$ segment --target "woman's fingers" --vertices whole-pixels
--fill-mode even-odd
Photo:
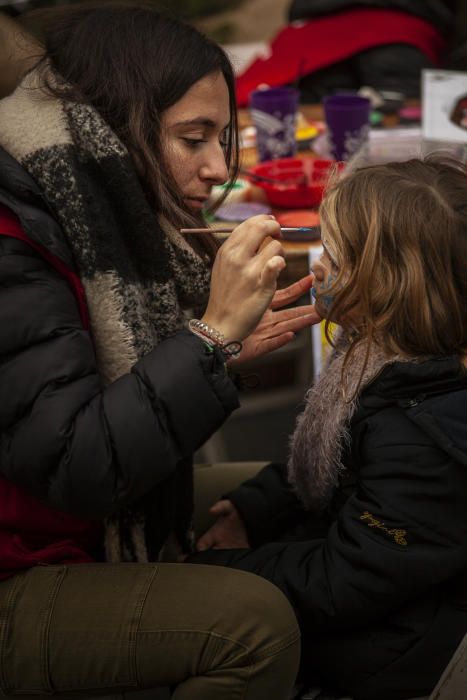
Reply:
[[[270,335],[276,335],[291,331],[295,333],[305,328],[320,322],[321,318],[314,309],[309,313],[296,316],[275,324],[273,328],[273,333]]]
[[[232,248],[240,246],[245,254],[250,257],[256,254],[268,237],[280,240],[281,236],[280,225],[276,220],[266,215],[259,215],[250,218],[235,228],[232,232],[224,245]]]
[[[283,289],[277,290],[272,301],[271,308],[273,309],[280,308],[294,302],[310,290],[313,285],[314,279],[314,274],[309,274],[299,280],[291,285]]]
[[[265,272],[269,269],[271,271],[276,269],[280,272],[286,265],[284,254],[284,250],[280,241],[274,240],[270,240],[256,255],[253,261],[254,265],[257,265],[261,281]],[[282,260],[277,260],[278,257]],[[277,278],[276,274],[275,281]]]
[[[292,319],[317,312],[313,304],[302,305],[278,310],[270,314],[271,321],[275,323],[290,319]]]
[[[283,248],[279,240],[270,240],[257,254],[254,261],[258,268],[260,274],[259,281],[264,288],[269,290],[273,293],[276,287],[278,275],[286,266]]]
[[[261,354],[266,354],[278,349],[284,346],[293,340],[296,335],[292,332],[287,332],[267,339],[262,341]]]
[[[297,331],[321,321],[321,318],[314,305],[306,305],[281,310],[270,314],[267,320],[262,326],[264,333],[270,336],[290,331]]]
[[[317,313],[312,313],[292,318],[278,323],[274,323],[263,328],[258,336],[258,341],[261,345],[261,354],[265,354],[285,345],[293,339],[296,333],[319,322],[321,319]]]
[[[286,266],[283,248],[281,242],[279,224],[275,219],[262,215],[253,217],[236,227],[220,250],[214,264],[211,279],[211,294],[203,320],[208,324],[219,330],[228,339],[243,340],[251,334],[263,317],[268,307],[279,309],[294,302],[309,290],[313,283],[313,275],[307,275],[285,289],[277,292],[277,281],[280,273]],[[291,323],[278,329],[270,335],[264,334],[264,338],[297,331],[318,321],[315,310],[306,318],[303,310],[289,310],[285,316],[274,318],[274,324],[289,320]]]
[[[285,260],[282,256],[276,255],[267,260],[262,272],[261,281],[265,290],[268,290],[272,295],[277,284],[277,279],[282,270],[287,266]]]

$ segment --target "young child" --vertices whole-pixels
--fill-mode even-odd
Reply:
[[[467,167],[440,155],[419,160],[362,168],[332,185],[321,207],[324,254],[314,267],[317,310],[328,320],[341,326],[327,370],[309,392],[292,440],[288,471],[272,464],[219,501],[211,510],[219,519],[199,541],[196,562],[227,565],[262,575],[280,587],[294,605],[303,631],[302,675],[358,700],[400,700],[429,694],[467,630]]]

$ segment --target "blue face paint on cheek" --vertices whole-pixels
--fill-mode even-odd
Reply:
[[[325,282],[319,284],[319,301],[321,305],[324,309],[329,310],[334,301],[334,295],[324,293],[335,283],[336,277],[330,274]],[[316,292],[313,287],[314,295],[315,299],[318,298]]]
[[[322,305],[322,306],[326,308],[326,310],[329,310],[334,301],[334,296],[330,295],[325,295],[320,297],[320,301]]]

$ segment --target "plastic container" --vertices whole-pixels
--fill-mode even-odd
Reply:
[[[290,208],[297,208],[318,207],[321,201],[330,175],[335,168],[341,169],[344,165],[331,160],[304,158],[285,158],[261,163],[249,169],[250,179],[253,184],[263,189],[270,203],[277,207]]]

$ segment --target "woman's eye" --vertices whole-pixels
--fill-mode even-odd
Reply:
[[[187,146],[191,148],[195,148],[202,144],[206,142],[204,139],[197,139],[185,138],[183,139]]]

